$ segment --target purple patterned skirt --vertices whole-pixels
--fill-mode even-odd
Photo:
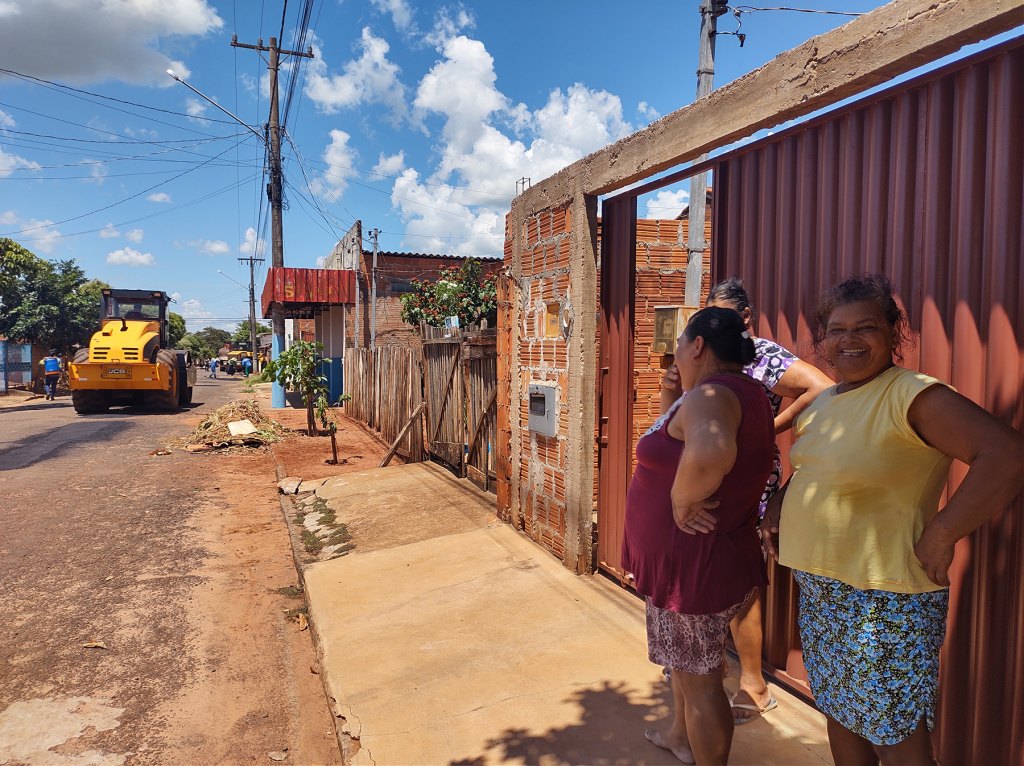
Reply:
[[[683,614],[658,608],[646,598],[646,616],[649,656],[650,662],[693,674],[702,675],[717,671],[724,661],[725,644],[730,622],[756,596],[757,588],[753,588],[742,601],[719,613],[697,615]]]

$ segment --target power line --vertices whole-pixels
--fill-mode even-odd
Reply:
[[[197,170],[211,161],[230,151],[232,147],[229,147],[218,155],[210,160],[188,169],[170,179],[168,179],[118,201],[89,212],[67,218],[60,221],[24,229],[9,233],[4,236],[11,236],[17,234],[21,234],[41,229],[60,225],[96,214],[120,205],[165,185]]]
[[[149,104],[115,97],[80,88],[76,88],[29,75],[0,67],[0,74],[8,75],[24,80],[28,80],[49,90],[70,91],[69,95],[73,93],[80,93],[109,101],[113,101],[153,112],[160,112],[164,114],[195,120],[195,116],[182,112],[154,107]],[[208,122],[216,122],[228,125],[232,124],[230,121],[203,117]],[[160,123],[172,127],[182,127],[168,123]],[[125,110],[116,110],[121,113]],[[138,118],[142,115],[133,115]],[[82,100],[90,100],[86,98]]]
[[[740,5],[738,6],[729,6],[742,13],[746,13],[762,11],[781,11],[810,13],[830,15],[838,15],[852,17],[858,17],[865,14],[861,12],[853,12],[829,10],[799,8],[793,7],[757,7],[746,5]]]

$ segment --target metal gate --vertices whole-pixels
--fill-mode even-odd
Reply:
[[[842,277],[866,271],[885,272],[900,290],[920,340],[904,363],[945,380],[1020,430],[1024,424],[1024,159],[1019,127],[1024,121],[1024,38],[1019,38],[714,159],[715,194],[712,268],[717,279],[735,273],[744,278],[761,313],[757,330],[813,360],[810,339],[811,314],[819,292]],[[953,566],[949,626],[943,654],[938,755],[944,763],[1024,763],[1024,688],[1017,681],[1024,668],[1024,499],[1018,497],[1010,509],[959,544]],[[700,165],[605,200],[602,249],[599,404],[599,564],[620,577],[619,552],[633,438],[631,426],[636,197],[699,172]],[[775,569],[766,607],[765,653],[784,680],[799,680],[802,670],[795,622],[795,588],[786,571]],[[953,469],[953,486],[963,478],[963,466]]]
[[[6,341],[0,341],[0,392],[7,394],[10,387],[15,386],[30,385],[33,379],[32,360],[32,346],[28,344],[19,344]]]

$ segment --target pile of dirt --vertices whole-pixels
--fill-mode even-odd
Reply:
[[[263,415],[256,401],[245,399],[232,402],[219,408],[206,418],[187,436],[177,441],[174,445],[195,451],[194,447],[223,448],[235,446],[262,447],[282,439],[288,430],[274,420]],[[256,429],[255,432],[233,437],[229,430],[228,423],[249,420]]]

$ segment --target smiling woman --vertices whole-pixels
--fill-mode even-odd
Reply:
[[[907,336],[907,318],[894,299],[892,287],[883,276],[865,276],[845,281],[828,292],[818,311],[816,339],[841,379],[838,385],[825,391],[797,419],[795,444],[790,455],[794,473],[790,482],[770,503],[762,535],[770,552],[776,553],[772,533],[780,531],[779,563],[791,567],[800,586],[800,633],[809,680],[818,706],[827,717],[830,743],[836,763],[933,762],[929,732],[933,727],[941,646],[945,635],[950,565],[955,543],[1005,507],[1021,488],[1024,441],[1020,434],[935,378],[896,365]],[[967,476],[940,511],[938,505],[953,458],[970,465]]]

